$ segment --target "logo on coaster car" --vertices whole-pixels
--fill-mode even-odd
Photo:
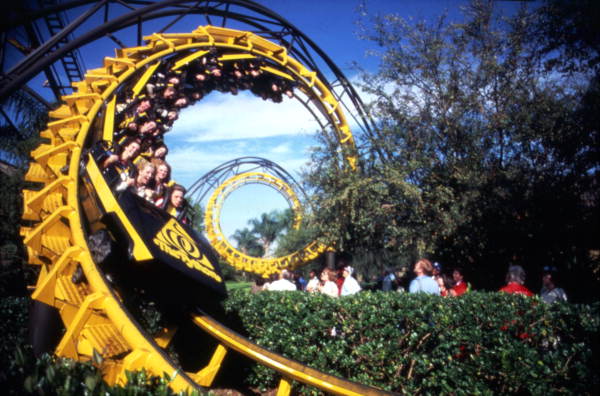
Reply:
[[[201,252],[198,248],[194,239],[190,237],[180,224],[174,219],[170,219],[160,231],[156,235],[153,240],[159,249],[173,257],[184,262],[188,267],[199,271],[218,282],[222,282],[222,278],[216,273],[214,267],[210,262]]]

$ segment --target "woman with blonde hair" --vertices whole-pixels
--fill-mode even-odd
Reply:
[[[429,294],[440,295],[440,289],[437,283],[431,276],[433,269],[433,265],[429,260],[425,259],[420,259],[415,263],[413,271],[417,277],[411,281],[409,288],[409,293],[416,293],[421,292]]]

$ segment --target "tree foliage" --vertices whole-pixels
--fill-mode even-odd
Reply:
[[[598,100],[597,81],[590,78],[589,70],[564,72],[556,67],[549,72],[540,23],[544,21],[544,9],[529,9],[523,6],[510,16],[501,15],[494,7],[494,1],[472,1],[464,10],[461,23],[451,23],[444,14],[432,22],[406,20],[397,15],[374,15],[365,36],[379,45],[380,68],[376,74],[364,73],[361,87],[371,99],[370,111],[377,124],[374,134],[360,137],[361,169],[359,173],[349,173],[339,165],[338,147],[325,137],[323,146],[315,152],[307,179],[316,194],[320,231],[341,248],[361,254],[395,257],[398,262],[379,264],[408,265],[420,256],[429,256],[451,265],[462,265],[472,270],[470,275],[478,287],[497,288],[508,263],[519,264],[534,273],[549,264],[588,275],[599,260],[593,256],[598,247],[598,137],[595,108]]]
[[[259,243],[257,235],[251,230],[247,228],[244,228],[240,230],[236,230],[232,237],[237,243],[237,248],[243,253],[255,257],[262,257],[265,252],[264,247]]]

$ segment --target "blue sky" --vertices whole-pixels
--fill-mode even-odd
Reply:
[[[214,93],[195,106],[185,110],[167,139],[171,152],[168,159],[173,166],[175,179],[188,186],[196,179],[219,164],[241,156],[258,156],[274,161],[296,177],[309,158],[309,149],[316,144],[313,137],[318,126],[309,113],[296,101],[285,98],[283,103],[275,104],[242,92],[237,96]],[[368,70],[375,71],[378,59],[366,56],[367,50],[372,49],[373,44],[358,39],[359,0],[324,0],[315,5],[316,1],[280,0],[259,2],[282,16],[299,29],[324,50],[351,81],[357,72],[352,65],[354,61]],[[241,188],[227,198],[221,215],[221,225],[225,235],[230,236],[238,229],[246,227],[249,219],[258,217],[262,213],[287,207],[286,201],[276,192],[268,187],[259,185],[249,185]],[[367,1],[367,8],[382,13],[394,12],[417,18],[428,17],[442,12],[447,8],[455,8],[461,3],[456,1],[388,1]]]
[[[165,136],[171,151],[167,159],[172,166],[174,179],[187,186],[218,165],[241,156],[260,156],[275,162],[296,177],[309,158],[308,149],[315,144],[313,136],[318,127],[308,112],[296,101],[285,98],[282,104],[266,102],[248,93],[241,92],[236,96],[227,94],[213,93],[194,106],[183,110],[172,131]],[[337,65],[351,82],[355,77],[356,71],[352,66],[353,61],[369,71],[376,71],[378,59],[366,56],[367,50],[374,48],[374,44],[358,39],[359,0],[256,0],[261,4],[283,17],[315,42]],[[226,236],[232,235],[235,230],[247,226],[248,220],[275,209],[282,209],[287,206],[285,200],[267,186],[245,186],[229,196],[224,207],[221,223]],[[365,0],[369,13],[396,13],[404,17],[432,19],[447,10],[451,20],[459,17],[459,7],[464,4],[465,0]],[[113,56],[115,44],[106,38],[80,49],[86,68],[99,67],[104,56]],[[43,77],[29,85],[47,96],[48,89],[41,88]],[[196,25],[183,26],[182,31],[192,31]],[[131,41],[135,36],[135,29],[130,27]],[[74,13],[69,16],[72,21],[78,15]],[[133,47],[134,42],[124,43]]]

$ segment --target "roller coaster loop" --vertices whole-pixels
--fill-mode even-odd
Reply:
[[[94,150],[101,142],[121,144],[119,104],[122,99],[139,100],[156,71],[166,64],[169,72],[187,68],[209,53],[218,55],[218,62],[226,63],[258,58],[264,60],[260,67],[262,73],[296,82],[298,95],[319,112],[338,138],[350,169],[357,164],[352,135],[340,104],[325,83],[288,53],[288,49],[250,32],[208,25],[199,27],[191,33],[156,33],[146,37],[146,43],[135,47],[118,49],[115,57],[105,58],[103,67],[87,71],[83,81],[74,84],[75,93],[61,97],[64,104],[50,113],[51,121],[41,135],[45,142],[31,153],[32,160],[25,179],[34,186],[24,191],[24,224],[21,229],[30,263],[39,267],[39,277],[32,297],[38,302],[37,308],[53,307],[59,314],[65,330],[54,350],[57,355],[85,361],[93,359],[99,363],[106,381],[112,384],[126,382],[126,371],[143,369],[152,374],[161,376],[166,373],[174,390],[199,389],[212,384],[228,349],[233,349],[280,372],[282,376],[278,394],[290,394],[293,379],[335,394],[354,395],[387,394],[381,390],[331,376],[267,351],[241,337],[197,309],[203,303],[221,298],[226,294],[217,260],[206,240],[184,224],[126,190],[118,194],[107,178],[106,167]],[[135,293],[137,282],[147,282],[147,288],[168,308],[169,320],[162,330],[150,334],[128,310],[128,299]],[[184,361],[186,349],[194,350],[191,344],[182,349],[179,361],[170,354],[186,330],[195,334],[190,325],[205,332],[219,344],[212,354],[203,353],[208,362],[203,368]],[[286,186],[272,177],[268,184]]]

